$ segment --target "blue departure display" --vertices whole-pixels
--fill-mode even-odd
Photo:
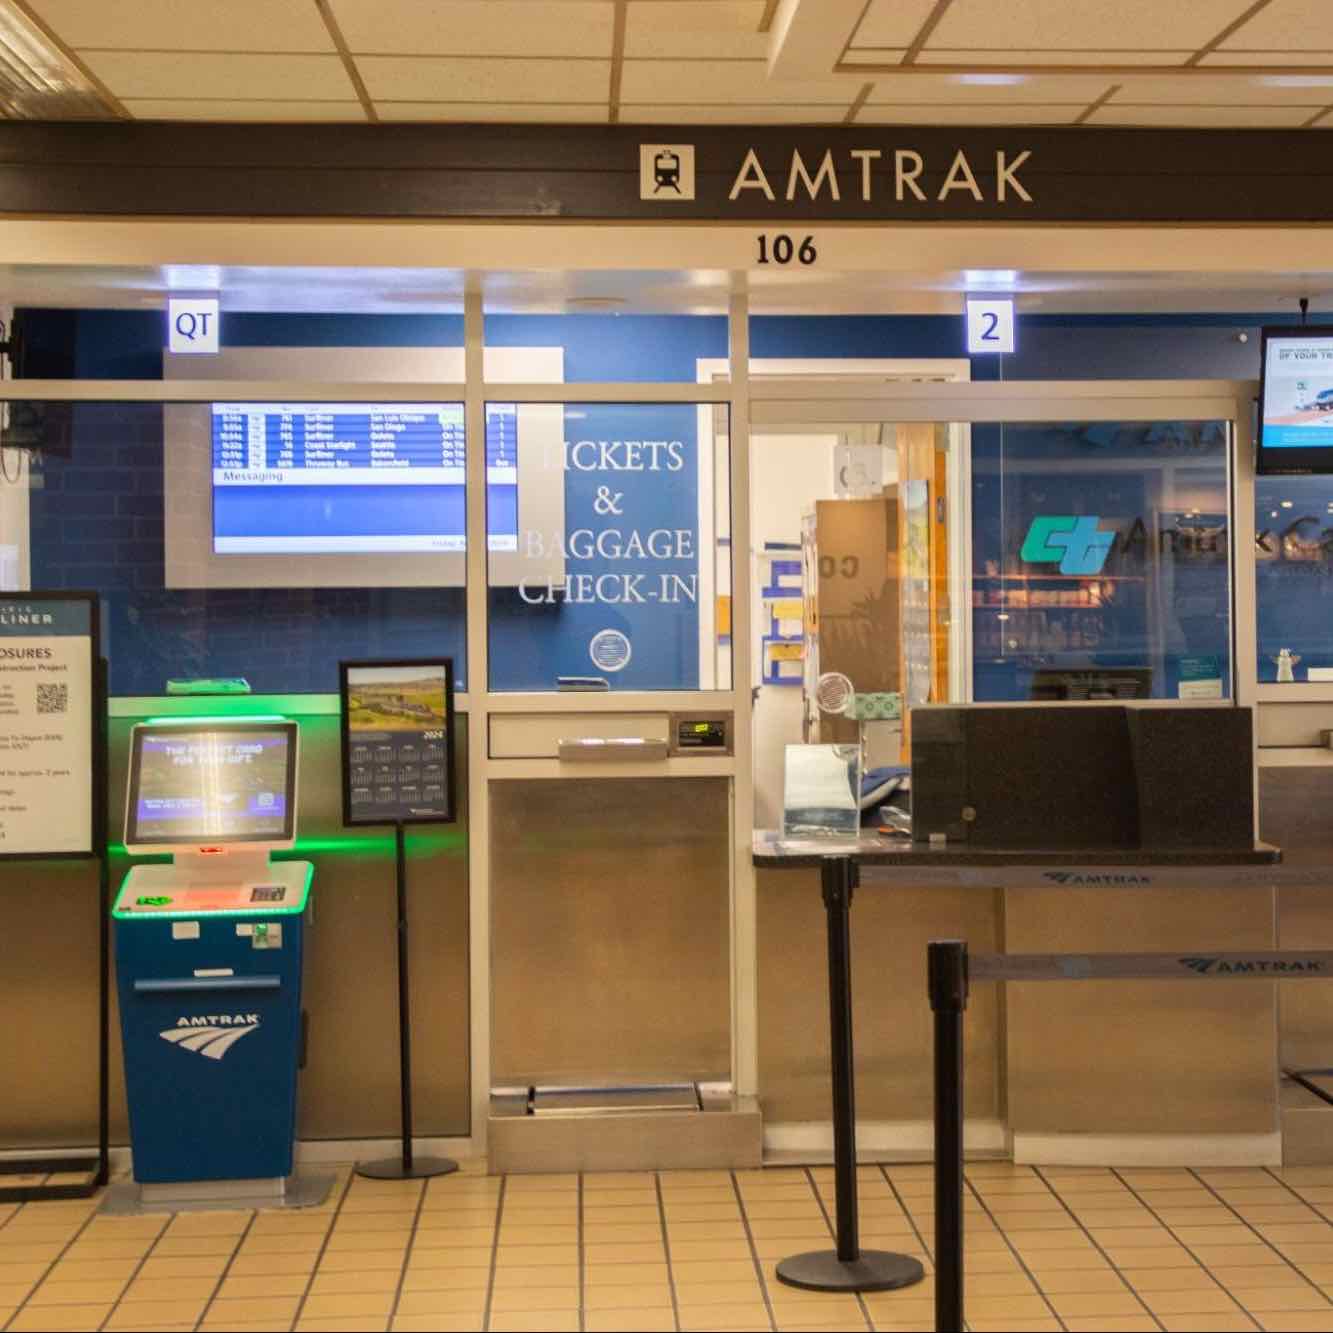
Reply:
[[[255,403],[212,404],[213,546],[217,554],[462,552],[465,548],[465,434],[463,404]],[[487,407],[486,446],[489,549],[517,550],[517,425],[514,405],[492,404]]]

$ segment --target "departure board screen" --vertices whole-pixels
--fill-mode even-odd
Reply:
[[[213,550],[216,554],[435,553],[465,551],[465,434],[463,404],[315,403],[216,403],[212,405]],[[486,437],[489,544],[494,551],[517,549],[517,432],[513,405],[491,405],[487,411]]]

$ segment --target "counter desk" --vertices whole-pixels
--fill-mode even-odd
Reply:
[[[753,838],[759,897],[759,1081],[769,1154],[827,1147],[829,1067],[850,1099],[852,1014],[856,1011],[862,1150],[897,1156],[929,1150],[931,1103],[930,1015],[925,982],[926,943],[933,938],[961,938],[976,952],[1198,952],[1277,948],[1276,895],[1280,888],[1333,886],[1333,870],[1316,865],[1284,866],[1278,848],[1260,842],[1247,849],[1021,851],[957,843],[934,847],[864,833],[856,838],[788,840],[769,830]],[[1032,1163],[1251,1164],[1281,1161],[1275,988],[1188,988],[1145,982],[1080,985],[1052,1004],[1050,991],[1023,984],[976,987],[968,1014],[968,1147]],[[849,911],[857,884],[858,987],[851,986]],[[817,913],[822,896],[828,955],[820,949]],[[826,972],[830,998],[829,1025],[819,998]]]

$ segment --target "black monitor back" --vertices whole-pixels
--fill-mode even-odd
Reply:
[[[1253,844],[1252,724],[1249,709],[1056,705],[1044,707],[932,706],[916,709],[911,714],[913,837],[924,842],[932,833],[997,849],[1113,849],[1246,848]]]

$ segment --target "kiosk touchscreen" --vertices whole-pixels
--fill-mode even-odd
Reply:
[[[172,861],[133,866],[114,905],[119,993],[135,1179],[145,1187],[243,1180],[252,1194],[280,1193],[293,1161],[297,1068],[302,1042],[301,993],[304,921],[314,867],[306,861],[270,861],[270,853],[295,843],[299,733],[297,723],[279,718],[183,719],[137,724],[131,736],[124,839],[130,855],[171,853]],[[180,1197],[206,1194],[197,1184]]]

